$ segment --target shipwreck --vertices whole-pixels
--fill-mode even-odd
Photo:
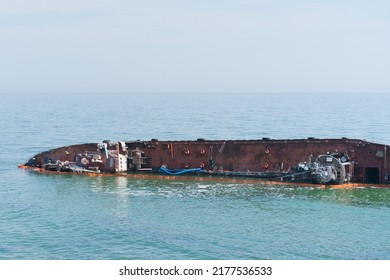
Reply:
[[[89,143],[66,146],[49,150],[35,155],[18,167],[34,171],[55,174],[69,173],[96,176],[104,175],[117,176],[156,176],[172,178],[177,177],[234,179],[235,180],[261,180],[269,182],[328,185],[364,184],[390,186],[390,175],[388,146],[363,140],[343,138],[337,139],[318,139],[311,137],[306,139],[296,139],[278,140],[267,138],[251,140],[210,140],[202,139],[183,141],[161,141],[155,138],[148,141],[111,141],[107,140],[97,143]]]

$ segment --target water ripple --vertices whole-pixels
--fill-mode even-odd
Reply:
[[[373,96],[365,94],[332,96],[327,94],[267,95],[223,95],[211,94],[207,97],[195,95],[135,95],[130,98],[81,95],[73,99],[57,96],[4,96],[0,104],[0,126],[2,130],[0,157],[0,259],[390,259],[390,244],[388,238],[390,231],[390,190],[373,188],[355,189],[323,189],[253,184],[227,184],[190,181],[185,182],[103,177],[95,178],[72,176],[49,176],[17,170],[17,165],[40,151],[59,146],[108,139],[119,140],[152,139],[231,139],[331,137],[359,138],[390,144],[390,134],[386,132],[390,95]]]

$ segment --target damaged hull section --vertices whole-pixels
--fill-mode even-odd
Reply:
[[[19,167],[51,173],[67,173],[97,175],[131,175],[154,176],[158,175],[168,177],[186,176],[201,178],[230,178],[236,180],[265,180],[271,182],[290,182],[306,184],[335,185],[342,185],[355,183],[381,185],[390,183],[390,169],[388,163],[387,145],[373,143],[361,140],[344,138],[338,139],[317,139],[313,138],[303,139],[277,140],[265,138],[254,140],[212,140],[198,139],[194,141],[161,141],[154,139],[147,141],[124,141],[114,142],[106,140],[99,143],[90,143],[61,147],[37,154]]]

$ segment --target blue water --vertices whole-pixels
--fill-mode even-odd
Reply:
[[[59,146],[104,140],[195,139],[255,139],[265,137],[275,138],[340,137],[360,138],[390,145],[389,114],[390,94],[267,94],[257,95],[234,94],[186,95],[171,94],[157,95],[85,95],[3,95],[0,100],[0,219],[0,259],[390,259],[390,189],[367,188],[357,189],[321,189],[280,186],[276,187],[259,184],[228,184],[191,181],[164,181],[123,178],[91,178],[67,175],[61,176],[36,174],[18,169],[17,165],[38,152]]]

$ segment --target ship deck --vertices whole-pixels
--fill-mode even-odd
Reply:
[[[261,179],[233,178],[235,177],[219,177],[196,175],[186,175],[180,176],[144,173],[127,173],[129,174],[121,173],[78,173],[60,172],[54,172],[42,168],[26,166],[21,163],[18,167],[27,171],[56,176],[74,176],[72,175],[90,177],[124,177],[136,180],[164,180],[171,181],[194,182],[202,182],[234,184],[249,184],[273,187],[303,187],[319,189],[342,189],[365,188],[390,188],[390,184],[374,184],[358,183],[330,184],[314,184],[288,181],[273,181]]]

